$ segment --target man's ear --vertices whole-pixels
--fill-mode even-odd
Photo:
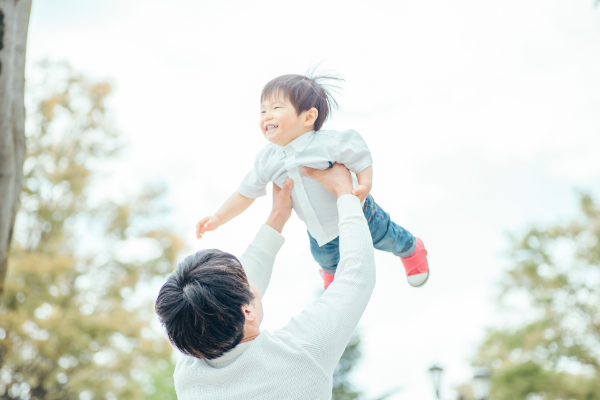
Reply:
[[[303,124],[305,126],[307,126],[314,125],[316,120],[318,117],[318,110],[314,107],[313,107],[307,111],[305,116],[305,120]]]
[[[246,321],[250,322],[256,320],[257,316],[254,311],[254,307],[250,304],[246,305],[242,305],[241,307],[242,311],[244,314]]]

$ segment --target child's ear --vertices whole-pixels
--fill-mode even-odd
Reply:
[[[318,117],[318,110],[314,107],[307,111],[305,117],[304,126],[307,126],[314,125],[316,120]]]

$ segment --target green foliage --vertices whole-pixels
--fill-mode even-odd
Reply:
[[[455,388],[457,393],[458,393],[458,397],[457,400],[475,400],[471,385],[467,383],[463,383],[463,384]]]
[[[173,376],[175,368],[175,364],[170,362],[167,360],[159,360],[157,364],[146,371],[149,373],[148,380],[151,381],[155,391],[150,394],[146,394],[145,399],[148,400],[177,400],[174,391],[174,385]]]
[[[353,400],[361,398],[361,393],[355,389],[351,382],[351,376],[353,369],[361,358],[360,343],[360,336],[354,332],[339,362],[334,371],[333,382],[333,400]]]
[[[111,88],[108,83],[92,81],[74,72],[67,64],[45,63],[37,71],[40,81],[30,85],[27,127],[28,153],[25,163],[22,208],[17,220],[16,242],[11,254],[5,291],[0,308],[0,398],[41,399],[175,399],[172,380],[171,347],[163,336],[148,327],[154,315],[151,303],[136,301],[136,294],[155,277],[163,276],[171,270],[183,243],[160,222],[166,217],[163,198],[164,188],[150,186],[121,203],[107,200],[93,203],[91,193],[99,167],[116,154],[122,144],[105,106]]]
[[[333,382],[332,400],[356,400],[365,398],[363,393],[355,388],[352,382],[354,369],[360,362],[362,355],[360,348],[361,341],[360,336],[357,332],[354,332],[339,362],[334,371]],[[398,392],[400,388],[395,388],[373,400],[385,400],[390,396]]]
[[[532,229],[519,240],[515,240],[511,256],[513,267],[506,272],[500,302],[505,305],[518,298],[522,306],[515,314],[523,316],[513,329],[495,329],[489,331],[475,361],[475,365],[488,365],[493,369],[491,399],[498,400],[526,399],[533,395],[545,400],[564,399],[600,399],[600,206],[589,195],[583,194],[581,198],[581,215],[569,224],[552,226],[545,229]]]

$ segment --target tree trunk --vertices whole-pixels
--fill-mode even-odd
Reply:
[[[31,0],[0,0],[0,300],[2,295],[7,268],[9,249],[12,237],[16,214],[18,210],[25,151],[25,134],[24,77],[27,35],[31,5]]]

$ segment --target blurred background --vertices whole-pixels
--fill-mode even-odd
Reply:
[[[187,253],[214,247],[240,256],[270,212],[270,197],[259,199],[246,213],[198,241],[194,233],[195,221],[216,211],[252,167],[256,153],[267,143],[259,130],[259,95],[264,84],[278,75],[303,72],[316,64],[345,78],[344,91],[336,97],[341,106],[324,129],[356,129],[366,139],[374,158],[373,196],[395,221],[427,242],[431,276],[425,288],[410,288],[399,259],[377,251],[377,284],[370,303],[335,377],[334,399],[436,399],[429,369],[434,364],[445,368],[437,393],[440,399],[476,399],[471,380],[478,367],[486,367],[492,379],[489,399],[600,399],[600,7],[592,0],[322,1],[284,2],[280,1],[34,0],[30,20],[26,64],[27,150],[24,187],[0,313],[0,399],[175,399],[171,376],[176,358],[153,313],[153,302],[167,275]],[[319,296],[322,282],[310,253],[305,226],[294,216],[283,231],[287,241],[277,259],[269,291],[264,299],[264,330],[277,330]]]

